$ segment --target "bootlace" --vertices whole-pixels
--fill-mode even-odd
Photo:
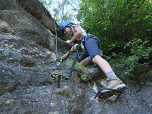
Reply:
[[[110,80],[108,78],[106,81],[106,87],[110,84]]]

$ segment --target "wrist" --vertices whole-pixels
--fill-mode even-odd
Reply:
[[[70,40],[70,44],[74,41]]]

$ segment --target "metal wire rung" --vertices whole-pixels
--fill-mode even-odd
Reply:
[[[101,88],[98,92],[94,98],[95,99],[99,94],[100,93],[105,95],[106,97],[107,95],[107,99],[108,98],[114,95],[118,95],[118,96],[115,101],[119,98],[122,93],[122,90],[113,89],[105,88]],[[110,92],[106,93],[100,92],[102,90],[112,90]]]

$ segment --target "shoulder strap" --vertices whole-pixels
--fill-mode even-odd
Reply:
[[[75,32],[72,26],[71,27],[71,28],[73,36],[75,35]]]

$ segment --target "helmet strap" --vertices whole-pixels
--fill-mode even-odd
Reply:
[[[71,26],[72,27],[71,25],[70,30],[70,36],[73,36],[72,30]]]

